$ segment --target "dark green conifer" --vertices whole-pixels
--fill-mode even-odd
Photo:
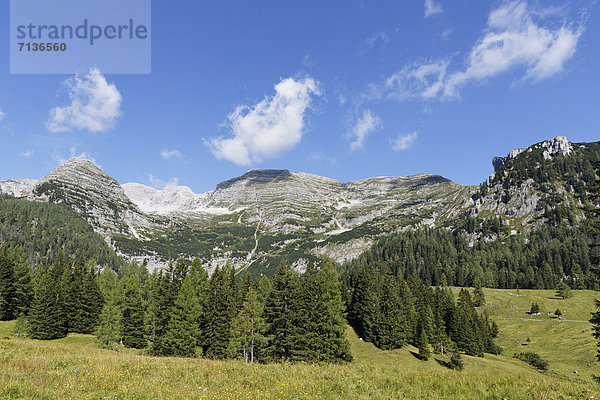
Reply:
[[[283,360],[289,360],[293,349],[296,330],[294,323],[294,319],[297,307],[297,302],[294,296],[297,292],[298,279],[282,260],[272,280],[272,287],[266,302],[264,312],[264,316],[267,327],[267,336],[269,340],[265,358],[275,361]]]
[[[4,246],[0,251],[0,320],[6,321],[16,318],[17,311],[16,302],[17,304],[16,281],[14,264],[8,253],[8,247]]]
[[[123,278],[119,285],[121,298],[121,332],[122,342],[125,347],[134,348],[143,348],[148,344],[144,334],[144,316],[145,312],[143,300],[137,277],[133,273],[129,273],[126,277]]]
[[[121,330],[122,316],[120,304],[121,295],[115,287],[112,291],[105,294],[106,300],[101,312],[95,334],[101,348],[115,348],[120,342],[122,337]]]
[[[165,341],[169,354],[179,356],[191,357],[196,355],[196,348],[198,344],[199,328],[199,322],[201,309],[193,278],[189,274],[183,281],[173,307],[172,310]]]
[[[257,360],[257,355],[266,343],[267,339],[264,335],[266,328],[263,316],[263,305],[260,301],[256,289],[250,286],[246,294],[240,310],[232,322],[231,343],[232,351],[233,355],[240,355],[244,361],[252,363]]]
[[[422,360],[427,361],[431,353],[429,345],[429,340],[426,332],[422,325],[418,330],[416,344],[419,352],[419,356]]]
[[[51,268],[45,274],[44,272],[36,283],[34,297],[29,317],[30,336],[35,339],[55,339],[65,337],[68,333],[64,302],[63,299],[61,280],[67,267],[66,262],[61,252],[56,258]]]
[[[208,358],[223,359],[229,355],[229,347],[231,335],[231,324],[234,317],[238,311],[238,301],[237,286],[234,268],[227,263],[223,268],[217,268],[211,277],[210,282],[210,289],[205,334],[205,340],[203,352]]]
[[[475,307],[480,307],[484,305],[485,303],[485,296],[484,292],[482,288],[480,278],[476,277],[474,283],[473,303]]]

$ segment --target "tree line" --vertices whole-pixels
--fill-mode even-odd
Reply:
[[[31,201],[0,194],[0,246],[20,246],[25,253],[27,261],[36,269],[40,266],[52,264],[60,251],[75,257],[83,256],[86,260],[93,259],[100,265],[110,267],[118,271],[124,262],[110,247],[100,235],[77,213],[65,204],[55,204]]]
[[[297,273],[282,263],[278,268],[272,281],[265,276],[256,281],[247,271],[238,275],[231,265],[217,267],[210,278],[198,259],[191,262],[180,260],[162,271],[149,272],[144,264],[133,263],[124,267],[122,279],[109,268],[97,273],[94,262],[86,262],[82,256],[76,260],[67,259],[61,251],[49,268],[40,267],[34,275],[22,249],[4,247],[0,252],[0,320],[10,320],[18,317],[18,332],[35,339],[58,339],[72,332],[95,334],[101,347],[116,348],[121,345],[131,348],[146,349],[149,354],[160,356],[208,357],[214,359],[242,359],[247,362],[307,361],[346,362],[352,359],[346,335],[345,305],[342,299],[340,278],[331,261],[326,259],[318,268],[311,263],[304,274]]]
[[[502,349],[492,341],[499,331],[497,325],[489,320],[486,312],[479,313],[476,308],[485,304],[484,294],[478,282],[473,295],[464,288],[460,290],[457,301],[448,287],[432,287],[425,284],[413,274],[407,280],[389,270],[382,272],[367,263],[359,269],[353,279],[346,282],[347,301],[350,321],[362,339],[373,343],[378,347],[386,350],[399,348],[409,344],[416,346],[423,357],[427,358],[431,350],[442,355],[448,353],[457,357],[459,351],[476,356],[483,356],[484,352],[498,354]]]
[[[345,276],[351,276],[363,265],[370,264],[380,271],[389,270],[395,275],[399,275],[406,279],[411,275],[416,275],[428,285],[471,287],[478,281],[485,287],[500,288],[555,289],[563,282],[574,289],[595,289],[599,287],[591,257],[588,236],[582,228],[565,226],[542,226],[527,235],[513,235],[489,242],[482,238],[470,243],[468,237],[459,230],[452,231],[441,228],[430,228],[402,232],[383,238],[354,260],[347,263],[345,267]]]

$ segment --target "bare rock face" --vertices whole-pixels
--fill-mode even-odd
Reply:
[[[514,149],[510,151],[508,155],[505,157],[495,157],[492,159],[492,163],[495,172],[503,165],[507,162],[515,158],[520,154],[526,150],[527,149],[517,148],[519,149]]]
[[[55,203],[66,203],[79,213],[93,226],[95,230],[107,239],[114,234],[124,234],[137,237],[136,226],[150,225],[145,216],[129,199],[118,182],[109,176],[91,161],[86,159],[72,158],[39,180],[14,180],[0,182],[2,192],[36,201],[47,201]]]
[[[174,257],[200,257],[209,270],[228,261],[239,269],[272,253],[283,254],[290,252],[298,255],[292,265],[301,271],[311,257],[327,254],[337,261],[351,260],[369,247],[378,236],[409,226],[420,226],[423,219],[431,226],[439,219],[447,218],[468,205],[465,201],[474,189],[456,184],[440,176],[423,174],[407,177],[378,177],[347,183],[316,175],[285,170],[252,170],[241,176],[218,184],[213,191],[197,194],[186,186],[168,186],[160,190],[136,183],[119,184],[91,161],[75,158],[70,160],[39,180],[15,180],[0,182],[1,192],[33,200],[67,204],[80,214],[126,259],[146,260],[150,268],[158,268]],[[211,251],[191,253],[189,242],[205,240]],[[160,248],[144,245],[158,240],[170,243],[179,240],[162,255]],[[134,248],[121,249],[114,237],[126,237],[135,241]],[[185,239],[172,239],[174,233],[179,232]]]
[[[566,156],[572,153],[573,147],[572,145],[565,136],[558,136],[549,141],[547,140],[526,149],[520,148],[511,150],[506,157],[494,157],[492,160],[492,164],[496,173],[500,167],[509,161],[516,158],[518,155],[526,151],[531,151],[537,147],[543,149],[543,155],[544,159],[549,159],[556,155]]]
[[[453,222],[466,212],[483,218],[500,215],[510,219],[513,227],[528,224],[540,214],[541,194],[530,179],[505,189],[498,183],[482,196],[475,196],[477,187],[459,185],[441,176],[426,174],[403,177],[377,177],[346,183],[312,174],[280,170],[253,169],[238,177],[219,183],[213,191],[198,194],[184,186],[168,186],[160,190],[137,183],[120,184],[91,161],[73,158],[39,180],[18,180],[0,181],[0,193],[33,200],[67,204],[79,213],[126,259],[147,260],[150,268],[160,268],[177,257],[200,257],[209,271],[226,262],[243,269],[254,263],[270,263],[269,258],[286,257],[296,269],[302,270],[308,261],[324,254],[340,262],[355,258],[381,236],[406,229],[427,226],[431,227]],[[496,157],[493,161],[495,170],[526,152],[538,151],[546,158],[571,155],[573,147],[564,136],[523,149],[514,149],[505,157]]]
[[[558,136],[550,141],[546,141],[542,142],[541,146],[545,148],[543,155],[545,159],[550,159],[553,155],[558,154],[562,156],[566,156],[571,154],[573,147],[566,137],[562,136]]]

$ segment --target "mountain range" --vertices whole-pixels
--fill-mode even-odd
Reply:
[[[563,136],[521,149],[515,149],[506,156],[493,158],[494,173],[480,186],[463,186],[438,175],[425,174],[403,177],[377,177],[346,183],[312,174],[282,170],[254,169],[240,176],[217,184],[215,190],[199,194],[184,186],[168,186],[160,190],[137,183],[120,184],[90,160],[73,158],[40,179],[14,179],[0,182],[0,193],[33,201],[67,204],[94,228],[119,255],[126,259],[146,260],[150,269],[163,267],[172,259],[199,257],[209,270],[227,261],[241,269],[249,267],[254,273],[268,273],[276,268],[279,259],[284,258],[300,271],[311,261],[324,254],[340,262],[354,258],[383,236],[406,229],[422,227],[457,227],[467,218],[483,221],[500,217],[509,234],[525,233],[543,223],[548,208],[566,207],[572,210],[576,221],[585,218],[585,187],[594,163],[600,160],[600,143],[571,143]],[[486,234],[491,241],[497,237],[473,230],[469,233],[474,239]],[[556,169],[555,177],[543,175]]]

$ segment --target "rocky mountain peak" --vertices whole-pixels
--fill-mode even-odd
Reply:
[[[240,176],[220,183],[216,186],[216,190],[224,190],[242,182],[244,182],[249,185],[259,183],[266,183],[278,180],[284,180],[289,179],[293,174],[287,169],[282,170],[272,169],[252,169]]]
[[[544,159],[550,159],[552,156],[557,154],[563,156],[571,154],[573,147],[572,145],[565,136],[558,136],[553,139],[541,142],[527,148],[519,148],[511,150],[506,157],[494,157],[492,160],[492,164],[495,172],[503,165],[515,158],[520,154],[526,151],[531,151],[536,148],[542,149]]]
[[[571,154],[573,147],[571,143],[567,139],[565,136],[558,136],[553,139],[549,141],[545,141],[541,143],[541,146],[545,148],[543,155],[545,159],[549,159],[552,155],[557,154],[564,156]]]

